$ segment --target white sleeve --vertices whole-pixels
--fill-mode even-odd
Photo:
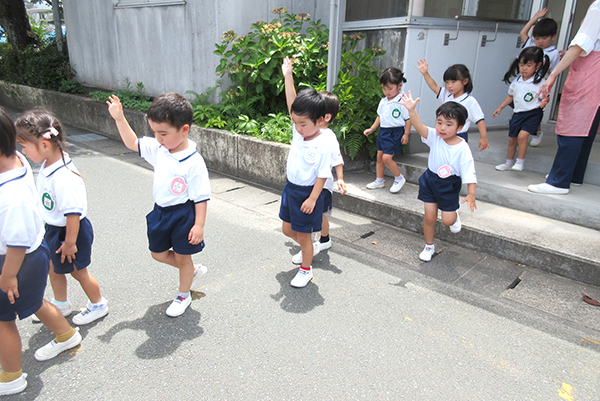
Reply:
[[[36,224],[34,213],[28,205],[21,203],[4,209],[4,215],[1,219],[4,223],[0,228],[0,241],[8,247],[23,248],[29,248],[35,244],[37,240],[37,232],[26,227],[35,227],[39,224]]]
[[[430,148],[432,144],[434,136],[437,136],[437,133],[435,129],[430,127],[426,127],[428,128],[428,134],[427,138],[421,137],[422,142],[429,146]]]
[[[475,124],[485,119],[485,116],[479,104],[474,97],[470,96],[472,97],[472,102],[471,106],[468,111],[469,113],[469,119]]]
[[[440,90],[437,96],[438,100],[440,100],[441,103],[444,103],[448,93],[447,89],[443,86],[442,87],[441,85]]]
[[[581,56],[585,57],[586,56],[595,49],[596,45],[600,40],[600,1],[596,0],[591,4],[577,33],[573,40],[571,42],[569,46],[577,45],[583,49]]]
[[[187,180],[188,184],[188,198],[197,203],[210,200],[211,188],[208,172],[204,160],[201,155],[197,154],[189,161],[195,163],[191,169],[190,167],[189,175]]]
[[[471,152],[469,147],[465,142],[464,146],[465,150],[462,152],[460,166],[460,172],[462,183],[465,184],[477,183],[477,179],[475,169],[474,160]]]
[[[56,198],[56,208],[65,216],[71,214],[77,214],[82,215],[84,211],[84,206],[87,205],[87,198],[85,186],[82,178],[69,169],[63,168],[56,172],[60,174],[54,182]]]
[[[518,80],[514,80],[510,85],[508,91],[508,96],[514,97],[515,85],[517,81]]]
[[[144,136],[144,137],[138,139],[139,155],[143,158],[150,164],[154,167],[156,162],[156,156],[158,149],[161,146],[155,138],[149,137]]]

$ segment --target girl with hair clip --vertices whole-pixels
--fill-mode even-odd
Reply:
[[[73,311],[67,297],[67,280],[65,275],[69,273],[79,282],[89,300],[87,307],[82,309],[73,319],[73,323],[80,325],[88,324],[108,314],[107,301],[101,294],[98,282],[89,272],[87,268],[91,262],[91,251],[93,239],[93,231],[91,223],[87,218],[87,198],[84,182],[73,162],[65,151],[65,129],[59,120],[46,110],[36,109],[25,113],[16,120],[17,134],[17,141],[21,144],[23,153],[34,163],[42,163],[37,178],[37,189],[42,203],[41,212],[46,225],[45,239],[51,251],[50,281],[54,294],[54,303],[65,317]]]
[[[527,150],[527,143],[529,135],[535,135],[543,115],[543,108],[548,102],[548,97],[539,97],[538,94],[545,81],[545,77],[550,67],[550,59],[539,46],[526,47],[513,62],[503,79],[508,84],[511,78],[518,76],[510,85],[507,97],[493,113],[493,117],[497,117],[503,108],[514,102],[514,112],[509,124],[509,141],[506,162],[494,167],[499,171],[505,171],[509,170],[522,171]],[[514,159],[518,148],[518,153],[516,163]]]
[[[464,64],[455,64],[447,68],[443,76],[445,87],[439,87],[428,71],[428,64],[424,58],[418,61],[416,68],[423,74],[427,84],[436,95],[442,104],[449,101],[454,101],[459,103],[468,110],[468,118],[464,126],[457,135],[468,142],[468,130],[471,124],[475,124],[479,131],[481,137],[477,147],[482,151],[489,148],[486,125],[484,120],[485,116],[478,102],[471,94],[473,89],[473,85],[469,70]]]
[[[394,175],[395,179],[390,189],[390,193],[396,193],[400,191],[406,181],[397,164],[393,159],[394,155],[402,151],[402,146],[408,143],[411,126],[408,111],[405,107],[399,104],[401,89],[406,80],[402,71],[394,67],[384,69],[379,78],[384,95],[379,104],[377,110],[378,115],[371,127],[364,131],[365,136],[371,135],[379,127],[379,132],[376,141],[377,151],[376,174],[376,180],[366,185],[368,189],[384,188],[384,172],[386,165]]]

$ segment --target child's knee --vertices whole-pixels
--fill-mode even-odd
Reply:
[[[89,279],[89,275],[90,276],[87,268],[84,268],[79,270],[75,269],[71,274],[71,276],[75,279],[80,282],[83,280],[85,280]]]
[[[387,164],[393,161],[393,154],[383,154],[382,158],[383,162]]]

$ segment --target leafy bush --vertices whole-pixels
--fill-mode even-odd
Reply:
[[[94,91],[89,93],[89,96],[95,100],[104,102],[108,100],[109,96],[113,94],[117,96],[121,101],[123,107],[140,111],[145,112],[147,111],[152,102],[151,97],[146,94],[145,88],[142,82],[137,82],[135,91],[133,90],[131,81],[126,77],[124,80],[125,89],[110,92],[100,91]]]
[[[39,45],[32,45],[21,51],[15,51],[9,43],[0,44],[0,79],[13,83],[26,85],[40,88],[73,93],[79,93],[83,92],[82,86],[74,81],[75,72],[70,65],[68,55],[58,52],[56,44],[53,39]]]

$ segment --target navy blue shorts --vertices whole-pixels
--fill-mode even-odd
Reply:
[[[191,255],[202,251],[205,246],[204,240],[195,245],[189,244],[189,233],[195,222],[195,203],[190,200],[185,203],[177,205],[165,207],[161,207],[155,204],[154,209],[146,216],[147,224],[147,232],[150,252],[161,253],[167,251],[172,248],[175,253],[183,255]]]
[[[439,209],[443,211],[455,211],[459,209],[459,196],[462,184],[460,176],[452,175],[446,178],[441,178],[431,170],[427,169],[419,179],[419,188],[418,199],[427,203],[437,203]]]
[[[381,151],[385,154],[400,154],[402,150],[402,146],[401,139],[404,135],[405,129],[404,127],[380,127],[376,142],[377,150]]]
[[[525,131],[532,135],[535,135],[540,124],[543,116],[543,111],[540,107],[529,111],[514,113],[509,123],[509,137],[514,138],[518,137],[519,131]]]
[[[47,245],[44,240],[41,245],[34,251],[26,255],[17,276],[18,284],[19,298],[15,298],[15,303],[11,305],[6,293],[0,290],[0,321],[7,322],[14,321],[18,315],[19,319],[23,319],[35,313],[41,308],[45,291],[49,269],[50,253]],[[0,255],[0,274],[5,261],[5,255]]]
[[[61,263],[61,254],[57,254],[56,252],[64,242],[66,233],[66,227],[60,227],[46,224],[46,230],[45,239],[50,250],[51,258],[54,268],[54,272],[58,274],[65,274],[72,273],[75,269],[80,270],[84,269],[91,264],[91,252],[94,235],[92,225],[86,217],[80,220],[80,226],[76,244],[78,250],[75,256],[76,258],[71,264],[66,257],[64,263]]]
[[[307,215],[300,210],[302,204],[310,195],[314,186],[301,186],[293,184],[288,181],[283,189],[282,198],[279,215],[280,219],[287,223],[291,223],[292,230],[298,232],[309,233],[321,231],[322,227],[322,216],[323,212],[324,196],[323,192],[328,192],[327,190],[323,190],[318,198],[312,213]]]
[[[322,192],[323,196],[323,213],[325,213],[331,210],[332,210],[332,194],[329,190],[325,189],[324,188]]]
[[[464,139],[468,144],[468,132],[460,132],[462,133],[457,133],[456,136],[457,136]]]

